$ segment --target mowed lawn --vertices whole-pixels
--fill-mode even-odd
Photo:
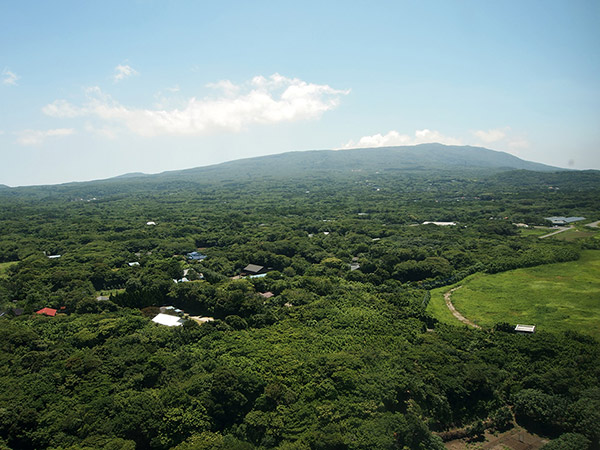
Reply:
[[[437,289],[433,291],[428,310],[439,320],[446,323],[461,324],[451,314],[444,303],[443,294],[453,287],[463,285],[452,294],[452,303],[461,314],[482,327],[491,327],[500,322],[507,322],[514,325],[518,323],[536,325],[538,330],[558,331],[573,330],[588,334],[600,339],[600,251],[596,250],[583,251],[581,258],[574,262],[552,264],[523,269],[519,269],[493,275],[475,274],[452,286]]]

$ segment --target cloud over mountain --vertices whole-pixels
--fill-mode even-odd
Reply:
[[[221,81],[208,85],[217,95],[200,99],[193,97],[188,99],[178,108],[169,109],[155,108],[139,108],[122,104],[96,87],[88,89],[86,102],[79,107],[64,100],[58,100],[45,106],[42,110],[46,115],[57,118],[87,117],[116,125],[121,125],[138,135],[147,137],[161,135],[200,135],[223,131],[239,131],[256,124],[274,124],[284,122],[293,122],[318,118],[325,112],[337,107],[342,96],[347,95],[350,91],[335,89],[329,86],[306,82],[297,78],[288,78],[276,73],[268,77],[256,76],[247,82],[237,85],[228,80]]]

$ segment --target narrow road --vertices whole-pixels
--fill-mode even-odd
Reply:
[[[597,221],[590,223],[585,226],[596,228],[598,228],[600,225],[600,221]]]
[[[464,323],[475,328],[482,328],[466,318],[459,313],[454,306],[451,301],[451,294],[456,290],[463,286],[459,286],[450,290],[444,294],[445,303],[455,318]]]
[[[567,226],[569,227],[561,227],[556,231],[550,233],[539,237],[539,239],[543,239],[557,234],[571,229],[575,227],[571,226]]]

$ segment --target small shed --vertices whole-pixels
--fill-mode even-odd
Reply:
[[[535,325],[529,325],[517,324],[515,328],[515,332],[526,333],[534,333],[536,328]]]
[[[187,253],[187,255],[188,259],[198,261],[205,260],[203,259],[207,258],[207,255],[205,255],[196,251],[192,251],[194,252]]]
[[[267,272],[267,269],[263,266],[258,265],[254,264],[249,264],[242,270],[242,274],[250,275],[254,275],[263,274]]]
[[[36,310],[36,314],[44,315],[53,317],[56,315],[57,311],[56,309],[50,308],[45,307],[37,311]]]

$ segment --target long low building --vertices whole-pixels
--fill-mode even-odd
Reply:
[[[534,333],[536,328],[535,325],[529,325],[517,324],[515,328],[515,332],[528,333]]]
[[[554,225],[564,225],[575,222],[583,220],[585,220],[585,217],[568,217],[558,216],[555,216],[551,217],[546,217],[545,219],[550,221]]]

